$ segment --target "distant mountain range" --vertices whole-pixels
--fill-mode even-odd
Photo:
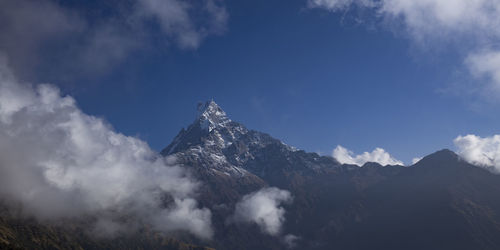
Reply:
[[[198,106],[199,114],[191,125],[181,131],[161,153],[185,168],[202,183],[198,199],[200,205],[211,210],[215,235],[211,241],[202,241],[181,235],[179,240],[218,249],[471,249],[500,249],[500,176],[466,162],[450,150],[441,150],[425,157],[413,166],[382,166],[377,163],[367,163],[361,167],[355,165],[341,164],[333,158],[299,150],[264,133],[248,129],[242,124],[232,121],[215,102],[210,101]],[[61,235],[52,227],[43,227],[36,223],[14,220],[4,212],[0,221],[0,246],[6,246],[20,237],[31,245],[18,244],[13,246],[29,248],[166,248],[178,245],[180,249],[192,249],[170,238],[172,245],[162,245],[151,239],[159,239],[151,233],[142,233],[131,240],[123,239],[115,246],[111,243],[81,244],[87,240],[75,233],[67,234],[63,241],[54,240]],[[294,198],[280,204],[279,232],[264,230],[258,220],[254,223],[242,223],[232,219],[242,200],[249,199],[248,195],[273,186],[288,193]],[[37,235],[52,240],[53,244],[44,244],[28,239]],[[27,236],[25,230],[33,232],[34,236]],[[77,242],[76,247],[66,242]]]

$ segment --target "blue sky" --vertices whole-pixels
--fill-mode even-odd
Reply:
[[[382,147],[396,158],[407,163],[414,157],[423,156],[443,148],[454,149],[453,140],[460,135],[472,134],[490,136],[499,133],[500,108],[495,91],[483,86],[495,85],[494,54],[497,33],[485,34],[486,39],[470,30],[488,28],[489,23],[454,23],[454,15],[436,14],[444,23],[441,31],[420,30],[421,24],[413,20],[412,9],[448,10],[448,6],[433,7],[408,4],[396,10],[383,6],[372,6],[363,1],[309,1],[305,0],[281,1],[216,1],[218,12],[228,14],[215,25],[212,17],[205,17],[207,5],[197,7],[188,15],[199,38],[185,42],[184,33],[194,31],[184,27],[168,31],[157,19],[145,20],[140,32],[129,27],[121,29],[118,4],[84,4],[77,0],[65,2],[47,1],[48,10],[62,13],[63,17],[75,21],[68,27],[61,27],[47,39],[44,34],[36,36],[44,42],[34,49],[32,44],[10,45],[8,38],[1,40],[4,47],[0,48],[10,60],[19,78],[32,82],[50,82],[60,87],[64,93],[74,96],[82,110],[89,114],[104,118],[118,131],[144,139],[157,151],[168,145],[182,127],[186,127],[195,119],[197,102],[214,99],[233,120],[243,123],[249,128],[269,133],[289,144],[305,150],[330,155],[337,144],[359,153]],[[83,45],[72,47],[80,36],[89,36],[95,28],[110,24],[111,34],[117,33],[140,39],[110,39],[110,46],[118,52],[105,58],[97,51],[90,51],[92,57],[84,56],[85,60],[66,60],[77,57],[73,51],[88,48]],[[29,51],[20,46],[28,46],[36,56],[34,66],[18,58],[26,58],[18,51]],[[469,30],[453,27],[472,25]],[[483,57],[488,53],[494,55],[490,59]]]

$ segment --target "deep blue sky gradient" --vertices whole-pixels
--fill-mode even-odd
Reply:
[[[223,35],[208,37],[197,50],[184,50],[168,47],[142,51],[127,57],[126,61],[102,76],[79,80],[70,87],[58,82],[64,92],[75,96],[84,112],[104,118],[120,132],[145,139],[157,151],[168,145],[182,127],[186,127],[195,119],[197,102],[213,99],[225,110],[232,119],[245,124],[248,128],[266,132],[290,145],[309,151],[330,155],[333,148],[340,144],[358,154],[381,146],[395,157],[407,163],[414,157],[422,156],[442,148],[453,148],[453,138],[470,133],[485,136],[498,133],[500,118],[497,107],[488,106],[488,110],[473,109],[468,101],[441,90],[457,79],[455,73],[462,63],[452,51],[440,48],[436,54],[415,48],[407,38],[382,28],[372,29],[338,13],[306,9],[306,1],[260,1],[227,1],[226,5],[230,16],[227,30]]]

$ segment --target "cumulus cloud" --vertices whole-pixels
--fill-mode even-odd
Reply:
[[[354,153],[343,147],[339,145],[333,150],[333,157],[338,161],[343,164],[352,164],[356,165],[361,166],[368,162],[375,162],[381,164],[382,166],[391,165],[405,165],[400,161],[391,156],[388,152],[381,148],[377,148],[370,152],[365,152],[359,155],[354,155]]]
[[[487,167],[492,167],[494,171],[500,173],[500,135],[496,135],[489,137],[485,137],[485,138],[470,134],[465,136],[458,136],[454,141],[454,142],[458,149],[458,154],[464,159],[472,164]]]
[[[497,44],[500,40],[500,1],[494,0],[421,0],[417,1],[413,0],[308,0],[310,8],[322,8],[331,11],[337,11],[346,10],[354,6],[361,8],[373,10],[376,15],[386,23],[393,24],[398,27],[402,27],[412,40],[421,45],[453,44],[460,49],[459,53],[465,53],[464,65],[474,77],[488,77],[487,88],[500,86],[500,69],[498,65],[500,50],[490,45]],[[478,86],[482,88],[486,86]]]
[[[10,204],[18,204],[24,213],[42,220],[91,216],[96,218],[95,226],[97,231],[113,232],[134,225],[146,223],[161,231],[182,230],[191,232],[201,238],[210,238],[213,234],[211,226],[211,213],[207,208],[199,208],[194,197],[198,183],[189,176],[183,168],[169,164],[167,160],[153,152],[144,141],[115,132],[104,120],[83,113],[77,106],[75,100],[69,96],[62,96],[54,85],[44,84],[36,86],[20,83],[6,65],[4,58],[0,62],[0,198]],[[131,215],[126,218],[136,218],[124,220],[122,215]]]
[[[236,222],[256,223],[263,232],[275,236],[280,234],[282,226],[285,220],[285,210],[282,206],[283,203],[290,203],[293,199],[289,191],[283,190],[272,187],[270,188],[264,188],[256,192],[244,196],[236,205],[234,214],[232,219]],[[289,242],[292,242],[296,240],[289,237]]]
[[[167,46],[172,44],[184,49],[197,49],[207,36],[220,34],[225,31],[228,15],[223,3],[219,0],[186,1],[176,0],[140,0],[128,1],[98,2],[76,8],[64,2],[52,0],[6,0],[0,2],[0,50],[4,51],[13,61],[13,67],[16,73],[26,75],[34,74],[33,70],[45,64],[41,63],[49,60],[51,67],[58,66],[69,72],[68,75],[79,73],[102,73],[124,60],[131,53],[150,46]],[[106,14],[93,10],[106,8]],[[38,69],[39,72],[51,71],[51,69]],[[89,12],[84,8],[93,8]],[[59,77],[62,72],[56,72]],[[59,48],[54,52],[54,47]],[[49,56],[46,51],[51,51]]]

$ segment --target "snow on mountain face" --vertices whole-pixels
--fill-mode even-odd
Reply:
[[[221,128],[228,124],[231,120],[227,116],[225,112],[212,100],[203,104],[200,103],[198,106],[198,110],[199,114],[197,119],[200,124],[202,129],[208,129],[209,132],[216,128]]]
[[[218,149],[222,149],[227,147],[237,140],[240,136],[247,133],[248,131],[245,127],[238,123],[231,121],[223,110],[213,101],[209,101],[204,104],[198,104],[198,115],[194,122],[186,130],[182,129],[171,144],[161,152],[164,156],[186,150],[194,146],[199,146],[205,148]]]
[[[264,148],[270,145],[274,145],[284,152],[295,152],[297,150],[266,134],[251,130],[249,130],[239,123],[230,120],[223,110],[213,101],[209,101],[198,105],[198,115],[194,122],[186,129],[182,129],[174,139],[173,142],[162,151],[162,155],[174,155],[181,161],[191,164],[201,165],[209,168],[213,171],[232,176],[241,176],[248,172],[244,168],[245,163],[255,158],[254,154],[259,153],[259,150]]]

